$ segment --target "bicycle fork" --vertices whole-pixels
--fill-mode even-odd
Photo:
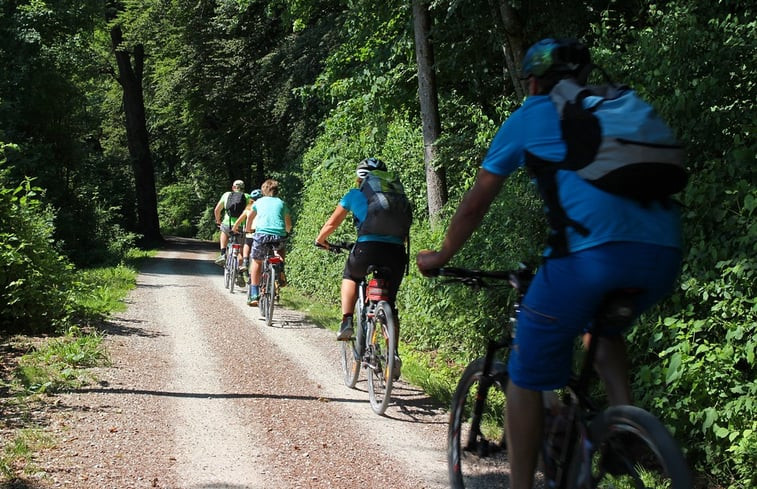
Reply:
[[[488,456],[490,452],[490,445],[488,441],[485,437],[481,437],[481,424],[485,405],[489,390],[495,381],[494,362],[495,352],[510,343],[506,341],[501,342],[491,342],[487,347],[487,352],[485,357],[483,369],[478,388],[471,418],[471,425],[468,437],[463,448],[466,451],[475,451],[479,457],[483,457]],[[505,443],[505,439],[499,442]]]

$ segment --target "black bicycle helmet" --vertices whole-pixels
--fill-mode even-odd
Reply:
[[[561,39],[545,38],[531,46],[524,57],[522,65],[522,77],[527,79],[530,75],[539,78],[549,75],[577,75],[585,67],[592,64],[589,50],[583,44],[576,40],[570,39]]]
[[[363,160],[358,164],[356,171],[357,177],[361,179],[365,178],[369,172],[376,170],[387,171],[387,168],[384,162],[377,158],[370,157]]]

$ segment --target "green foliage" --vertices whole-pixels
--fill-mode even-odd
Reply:
[[[165,186],[158,193],[158,212],[160,220],[160,228],[164,234],[188,237],[194,237],[197,232],[197,223],[192,221],[202,212],[205,205],[189,183],[178,183]]]
[[[94,319],[100,319],[115,311],[122,311],[126,308],[122,298],[133,288],[136,281],[136,271],[132,268],[122,264],[112,267],[105,267],[80,270],[76,272],[76,292],[73,297],[80,317],[88,317]]]
[[[83,368],[93,367],[107,362],[107,354],[102,345],[102,335],[95,333],[85,333],[75,327],[71,327],[64,336],[49,340],[29,353],[21,357],[14,376],[28,391],[40,393],[45,392],[55,392],[63,389],[81,386],[90,380]]]
[[[26,330],[49,331],[62,324],[72,312],[69,283],[72,276],[72,267],[60,253],[53,238],[53,212],[42,200],[41,189],[33,186],[31,180],[27,179],[17,186],[9,186],[8,171],[4,168],[5,158],[0,161],[0,259],[4,264],[0,273],[0,327],[12,331],[23,326]],[[8,149],[8,145],[0,145],[1,155]]]
[[[19,431],[10,442],[4,445],[0,455],[0,481],[5,480],[10,481],[16,478],[18,469],[22,470],[26,474],[31,474],[39,470],[34,462],[34,453],[47,448],[51,448],[55,446],[54,440],[42,430],[37,428],[28,428]]]
[[[512,296],[508,287],[482,291],[473,291],[465,287],[438,284],[421,276],[414,270],[403,284],[399,299],[403,316],[413,319],[403,322],[403,340],[408,341],[421,350],[443,351],[453,360],[461,363],[481,355],[486,342],[489,338],[503,333],[509,326],[508,317]],[[455,257],[449,265],[492,270],[506,270],[515,268],[519,262],[537,264],[544,231],[541,205],[526,177],[516,175],[507,182],[500,196],[493,204],[482,225]],[[412,236],[413,256],[421,249],[439,247],[446,224],[441,224],[435,229],[420,229]],[[458,202],[449,202],[446,221]]]
[[[633,388],[641,404],[654,410],[672,428],[698,470],[709,475],[717,484],[733,488],[754,487],[757,483],[753,467],[757,466],[757,423],[755,341],[757,337],[757,265],[756,172],[754,168],[757,86],[757,25],[749,8],[737,2],[724,9],[725,2],[688,1],[667,3],[664,7],[650,6],[645,23],[632,25],[607,16],[604,22],[623,25],[619,30],[604,24],[596,32],[613,33],[614,42],[603,38],[597,59],[612,73],[623,73],[622,80],[639,89],[671,123],[687,146],[692,180],[683,195],[686,250],[680,291],[648,317],[631,337],[636,376]],[[615,54],[619,48],[626,51],[622,57]],[[617,42],[619,31],[623,42]]]

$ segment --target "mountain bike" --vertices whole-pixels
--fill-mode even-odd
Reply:
[[[340,357],[344,382],[347,387],[354,388],[359,378],[361,368],[366,370],[367,374],[369,398],[372,410],[379,415],[384,414],[390,402],[392,389],[395,378],[395,369],[397,345],[396,326],[397,322],[392,307],[388,301],[389,297],[387,282],[383,277],[388,274],[388,269],[381,267],[369,266],[367,275],[358,285],[358,295],[353,316],[355,333],[350,341],[340,341]],[[339,253],[345,251],[350,252],[355,243],[329,243],[328,251]]]
[[[260,292],[259,303],[260,312],[265,321],[267,326],[271,327],[275,303],[279,302],[280,284],[280,279],[284,264],[284,260],[278,252],[284,245],[283,237],[282,240],[266,244],[268,250],[267,255],[262,264],[261,277],[259,287]]]
[[[654,416],[641,408],[628,405],[611,406],[601,410],[588,393],[598,341],[592,341],[608,326],[629,326],[635,316],[631,298],[642,291],[638,289],[621,289],[607,294],[589,331],[590,339],[580,369],[572,375],[568,385],[559,392],[544,392],[544,428],[541,457],[547,487],[565,489],[616,488],[652,488],[689,489],[693,487],[692,478],[680,448],[663,424]],[[503,338],[490,340],[484,357],[473,361],[465,369],[454,393],[450,411],[448,433],[448,469],[451,486],[457,488],[506,486],[508,473],[505,411],[508,376],[506,361],[497,354],[510,348],[511,336],[505,332]],[[506,280],[517,292],[510,323],[513,328],[523,298],[534,273],[526,267],[517,270],[493,272],[455,268],[438,269],[437,277],[446,277],[446,282],[460,282],[476,289],[493,286],[487,280]]]
[[[226,261],[224,265],[224,286],[233,294],[236,285],[238,285],[238,279],[242,277],[239,268],[239,254],[244,240],[243,233],[235,232],[232,229],[230,232],[226,255]]]

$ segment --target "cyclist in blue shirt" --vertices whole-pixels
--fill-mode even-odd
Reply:
[[[397,317],[395,304],[397,293],[401,283],[407,260],[403,238],[389,235],[365,234],[358,237],[345,265],[341,287],[341,306],[343,317],[336,339],[343,341],[350,340],[354,332],[353,323],[354,308],[357,296],[357,285],[365,276],[369,265],[388,267],[391,271],[387,278],[389,282],[389,301]],[[357,228],[365,221],[369,203],[363,192],[356,187],[346,193],[320,231],[315,241],[318,246],[328,248],[327,239],[340,225],[351,211],[354,217],[354,222]],[[356,170],[357,187],[372,170],[387,171],[385,162],[375,158],[366,158],[359,163]],[[395,377],[399,376],[399,366],[401,362],[397,356],[395,372]]]
[[[570,374],[573,342],[588,325],[605,293],[617,288],[639,288],[645,292],[638,297],[637,312],[649,308],[670,292],[680,271],[681,253],[680,217],[676,206],[653,202],[643,205],[633,200],[599,190],[571,171],[559,170],[556,177],[559,201],[567,217],[590,232],[584,235],[571,226],[565,227],[561,254],[549,248],[523,302],[508,366],[510,381],[507,390],[507,430],[512,489],[532,488],[542,430],[542,392],[566,386]],[[478,226],[509,175],[524,165],[527,151],[543,159],[558,162],[565,157],[565,145],[562,138],[558,113],[548,94],[560,79],[577,75],[583,67],[561,57],[561,42],[546,38],[530,48],[523,61],[523,74],[528,79],[529,96],[502,126],[493,140],[472,188],[466,194],[453,217],[439,251],[424,250],[415,258],[421,273],[444,266],[462,246]],[[599,339],[596,367],[605,384],[610,404],[628,404],[632,402],[627,369],[627,356],[622,331],[610,331]]]

